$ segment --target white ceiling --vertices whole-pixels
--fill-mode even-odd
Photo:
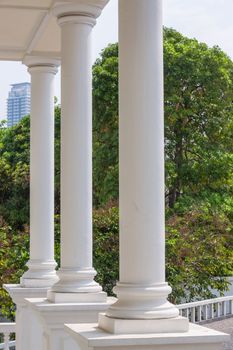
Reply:
[[[29,54],[43,56],[50,56],[58,58],[60,55],[60,29],[56,22],[56,18],[51,14],[51,10],[54,0],[0,0],[0,60],[17,60],[21,61],[26,54]]]
[[[97,5],[103,8],[109,0],[0,0],[0,60],[18,61],[22,61],[26,55],[43,56],[56,58],[60,58],[60,28],[57,23],[56,19],[52,12],[53,7],[58,4],[74,4],[86,5],[88,4]]]

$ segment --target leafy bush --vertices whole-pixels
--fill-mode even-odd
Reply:
[[[211,288],[222,292],[227,289],[226,279],[221,277],[232,274],[233,268],[233,253],[232,226],[226,215],[216,212],[211,209],[203,207],[198,209],[194,209],[182,216],[174,214],[168,220],[166,238],[166,261],[167,279],[173,290],[170,299],[176,303],[212,297]],[[94,266],[98,273],[96,279],[103,287],[104,291],[111,295],[113,287],[119,278],[119,221],[117,208],[94,210],[93,221],[94,236],[93,249]],[[5,227],[0,230],[0,283],[17,283],[25,270],[25,265],[28,259],[29,243],[28,229],[24,232],[13,232],[9,227]],[[3,315],[11,319],[14,317],[14,307],[6,292],[0,289],[0,303]],[[60,234],[59,215],[55,222],[55,254],[58,261],[60,254]]]
[[[0,228],[0,294],[0,298],[1,314],[9,319],[14,320],[15,309],[14,305],[11,299],[8,294],[2,287],[3,284],[8,284],[19,283],[20,278],[23,274],[26,269],[26,265],[25,265],[29,258],[29,234],[27,226],[22,232],[15,232],[8,226]]]
[[[103,287],[104,291],[106,291],[109,295],[113,294],[112,290],[116,282],[119,278],[118,265],[119,267],[119,233],[118,212],[118,208],[110,208],[112,209],[98,210],[94,212],[93,222],[94,242],[94,257],[94,266],[98,273],[96,279]]]
[[[204,207],[194,208],[181,216],[174,214],[167,220],[166,251],[167,251],[167,279],[173,289],[171,300],[176,303],[212,298],[213,294],[210,289],[215,289],[222,293],[228,288],[228,281],[223,277],[232,275],[233,269],[233,226],[225,214],[203,206]]]
[[[29,117],[24,117],[21,122],[14,127],[5,129],[0,127],[0,219],[3,219],[7,224],[16,229],[22,230],[25,224],[29,224],[29,145],[30,123]]]

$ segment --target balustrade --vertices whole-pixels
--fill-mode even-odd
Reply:
[[[190,322],[195,323],[200,323],[205,321],[219,318],[224,317],[233,316],[233,296],[225,296],[227,297],[222,297],[211,299],[199,301],[183,304],[177,305],[181,316],[188,317]]]
[[[15,349],[15,341],[10,341],[10,336],[11,334],[15,334],[16,330],[16,324],[14,323],[0,323],[0,334],[3,335],[3,343],[0,344],[0,349],[7,350],[11,350]]]

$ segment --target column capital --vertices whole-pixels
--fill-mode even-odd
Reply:
[[[58,17],[57,22],[60,26],[64,26],[63,25],[68,23],[77,24],[84,24],[89,25],[92,27],[94,27],[96,23],[96,19],[93,17],[86,16],[80,15],[64,15],[66,16]]]
[[[60,61],[58,58],[48,57],[36,56],[26,55],[23,60],[22,63],[25,64],[28,68],[29,73],[33,72],[34,71],[40,71],[49,72],[55,74],[56,74],[60,65]]]
[[[103,9],[109,1],[110,0],[56,0],[53,9],[53,13],[59,20],[59,18],[68,16],[70,17],[77,16],[86,17],[86,18],[90,17],[95,19],[100,16],[101,13]]]

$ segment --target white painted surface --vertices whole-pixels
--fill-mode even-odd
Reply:
[[[233,315],[233,295],[228,296],[210,299],[198,301],[177,305],[177,307],[180,311],[180,315],[182,315],[189,318],[190,322],[196,323],[196,322],[200,323],[200,322],[221,317]]]
[[[115,298],[109,298],[104,302],[83,302],[77,303],[73,302],[59,303],[52,303],[47,300],[48,299],[35,298],[31,299],[27,299],[28,307],[34,315],[34,321],[39,322],[39,327],[35,327],[43,330],[38,339],[38,336],[31,340],[29,348],[35,350],[75,350],[79,349],[79,347],[75,340],[68,335],[64,330],[64,323],[72,323],[76,322],[83,323],[88,323],[97,322],[99,312],[105,312],[108,307],[115,301]],[[37,339],[37,344],[35,344],[35,339]]]
[[[142,319],[115,319],[108,317],[104,314],[99,314],[99,320],[98,324],[99,328],[104,330],[107,332],[114,334],[133,334],[164,333],[168,333],[170,332],[175,333],[184,332],[189,330],[189,323],[187,322],[187,318],[181,317],[172,318],[166,319],[146,319],[148,320]]]
[[[127,334],[115,335],[102,331],[96,327],[96,324],[78,324],[74,325],[70,324],[65,326],[66,331],[75,339],[81,350],[128,350],[132,349],[143,350],[216,350],[222,350],[222,343],[229,340],[230,336],[210,329],[191,324],[188,332],[178,333],[136,334]]]
[[[15,349],[16,342],[14,341],[9,341],[7,345],[7,343],[1,343],[0,345],[0,349],[7,350],[15,348],[13,349]],[[8,349],[7,347],[8,345]]]
[[[29,68],[29,72],[31,75],[31,105],[30,128],[30,259],[27,265],[30,269],[21,277],[21,285],[27,287],[46,287],[52,285],[57,279],[55,270],[56,264],[54,258],[54,77],[57,72],[57,67],[59,63],[55,60],[50,59],[46,60],[40,58],[31,60],[29,56],[25,61]]]
[[[103,289],[93,280],[96,273],[92,266],[92,80],[91,57],[91,37],[92,29],[96,22],[96,18],[107,1],[99,0],[92,1],[75,1],[72,5],[68,4],[55,6],[54,12],[58,18],[58,22],[61,28],[61,81],[62,101],[61,106],[62,110],[61,133],[61,267],[58,273],[60,280],[53,286],[52,291],[49,295],[50,300],[57,301],[53,293],[99,293]],[[77,294],[77,303],[80,298]]]
[[[39,322],[34,318],[31,310],[27,307],[27,303],[25,298],[41,298],[46,297],[47,291],[48,288],[26,288],[19,285],[4,285],[4,289],[8,292],[16,306],[16,346],[17,350],[30,350],[32,349],[37,350],[41,350],[42,346],[42,328]],[[33,347],[31,347],[31,342],[33,342]]]
[[[15,347],[15,341],[10,341],[10,336],[11,334],[15,334],[16,328],[16,324],[14,323],[0,323],[0,334],[4,335],[3,336],[3,341],[5,342],[0,344],[0,349],[7,350],[11,349],[14,345]]]
[[[10,0],[5,1],[1,1],[0,6],[0,60],[16,60],[20,61],[24,58],[25,54],[50,55],[58,57],[60,49],[59,43],[60,39],[60,32],[58,27],[50,14],[53,4],[53,0]]]
[[[131,319],[139,319],[170,318],[179,316],[178,310],[166,300],[171,289],[165,281],[165,240],[164,207],[164,131],[163,108],[163,51],[162,28],[162,0],[149,0],[145,1],[137,0],[119,0],[119,63],[120,85],[120,128],[119,132],[120,156],[120,281],[114,290],[120,300],[107,311],[107,316],[114,318]]]

